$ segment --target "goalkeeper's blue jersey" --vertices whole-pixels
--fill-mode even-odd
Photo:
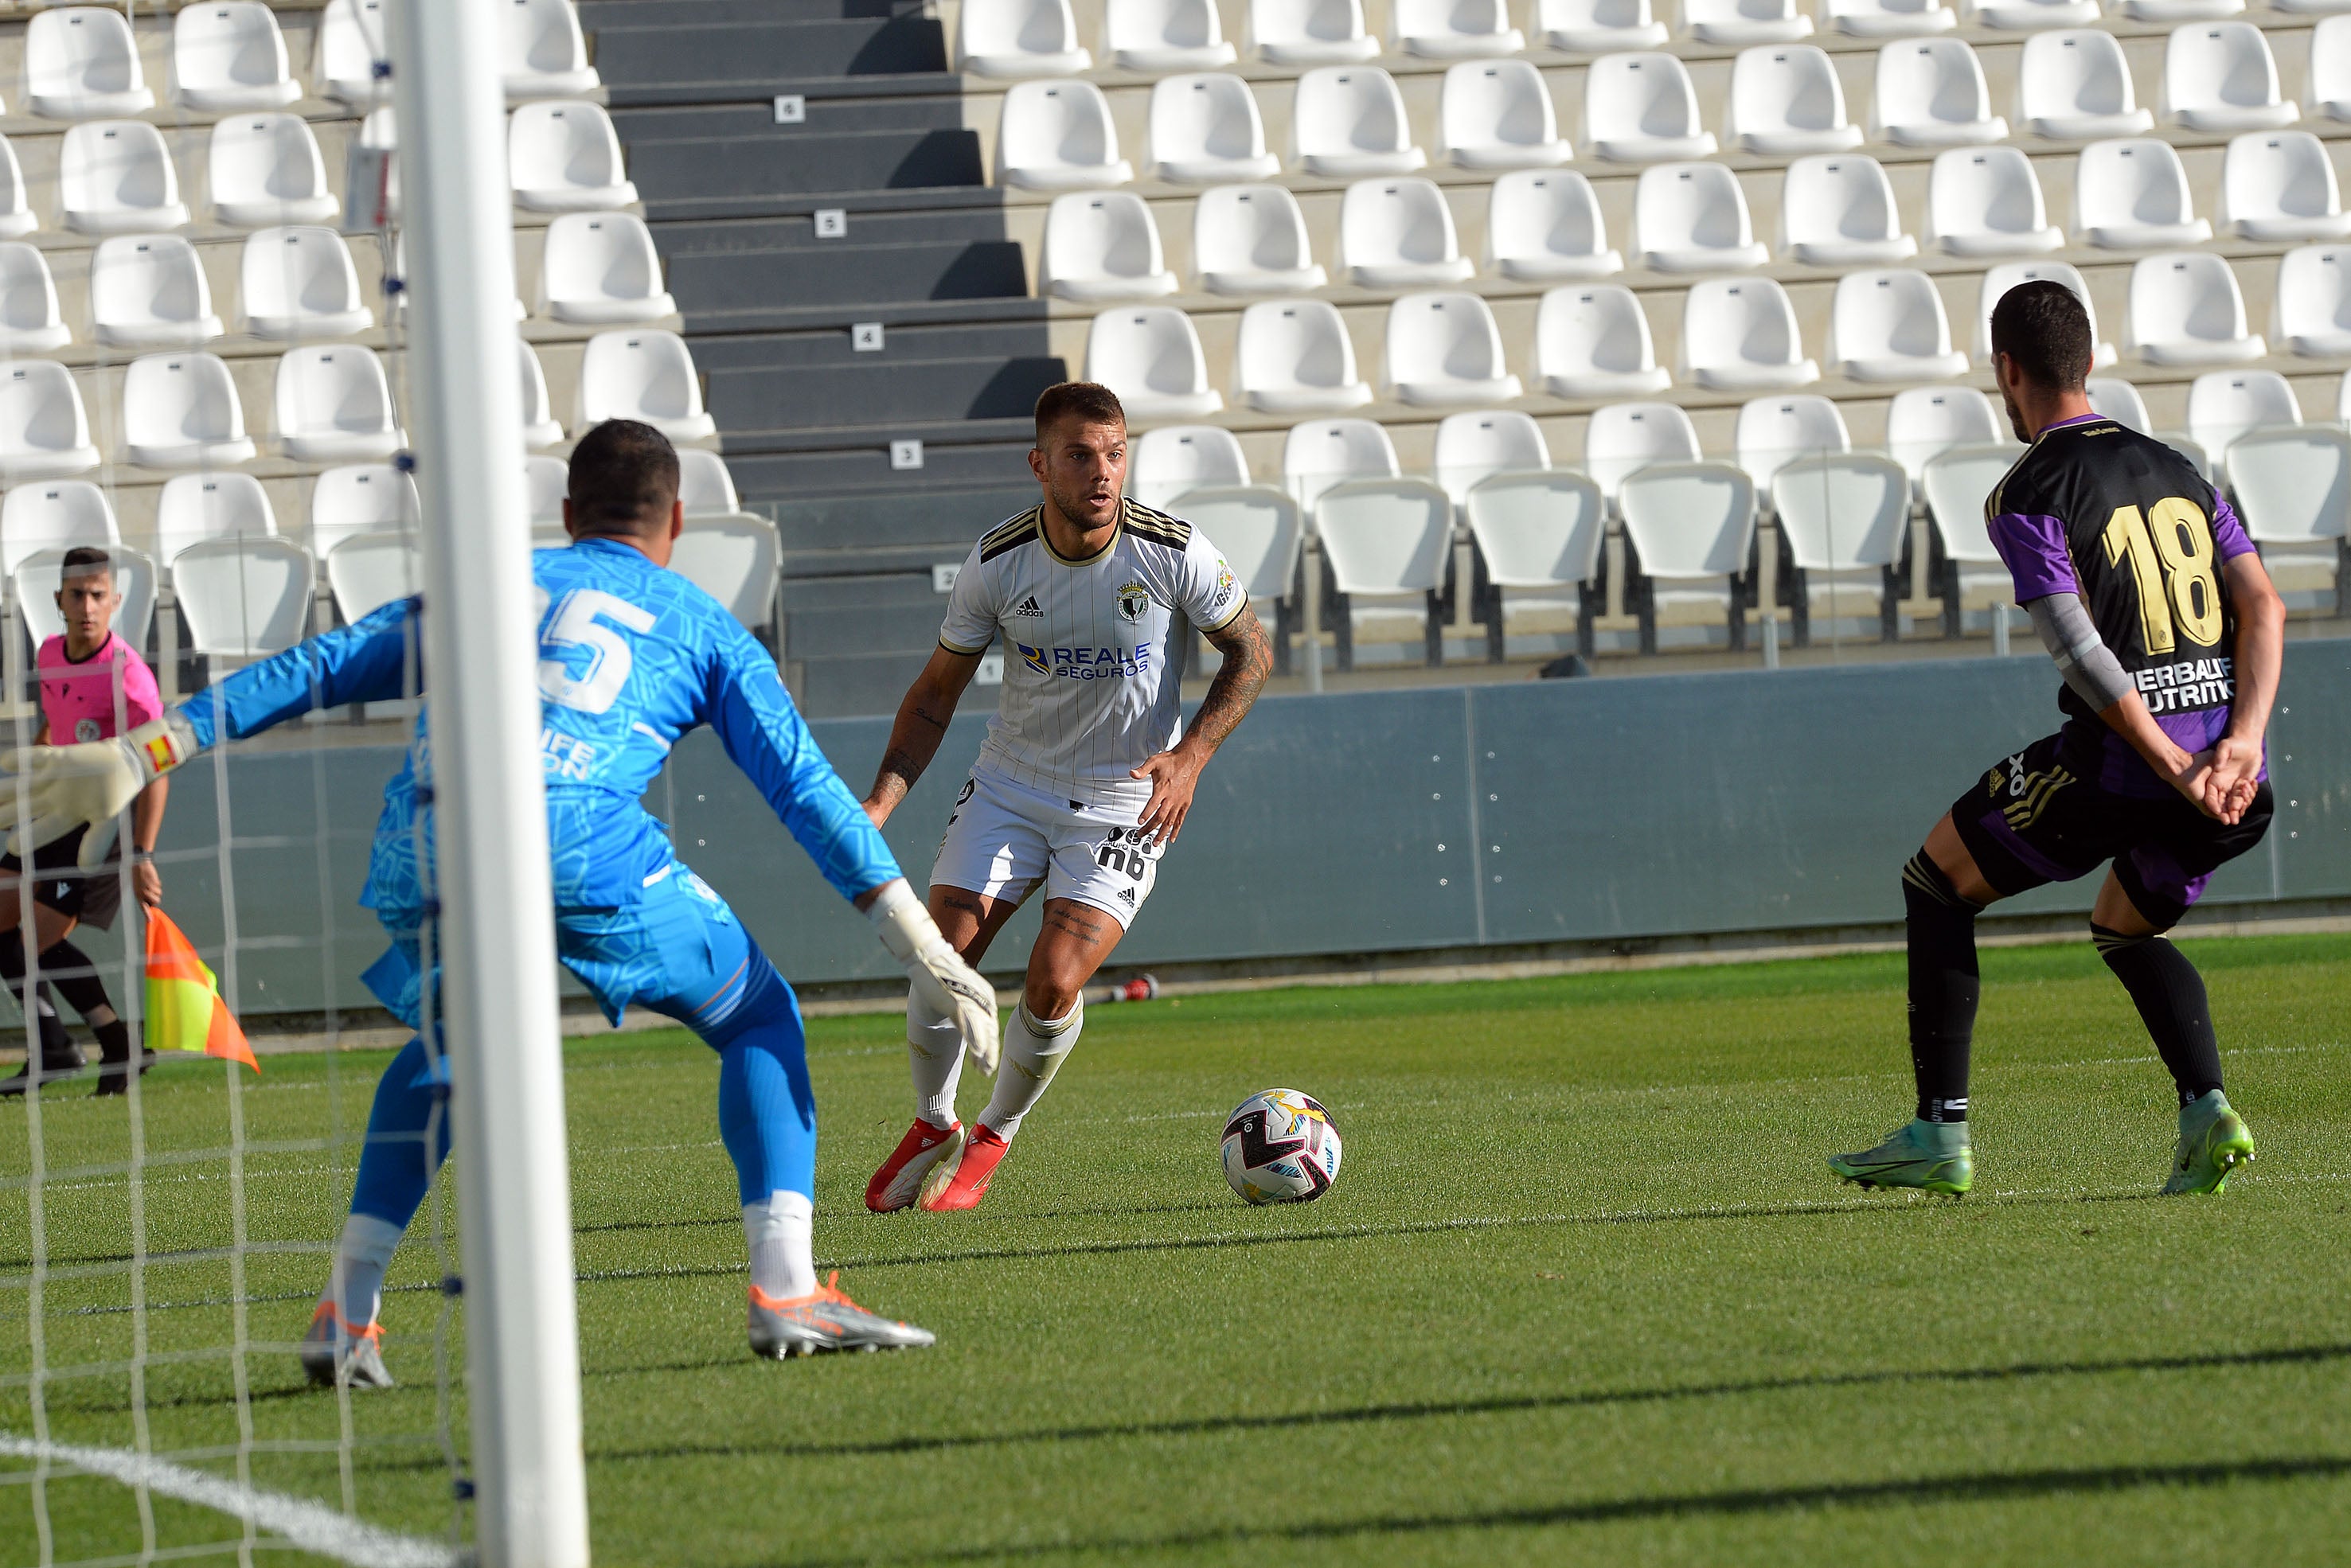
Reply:
[[[535,551],[532,570],[538,600],[540,735],[557,906],[569,909],[615,909],[635,904],[674,862],[666,829],[640,802],[679,737],[705,723],[836,890],[852,899],[902,875],[882,836],[817,747],[765,650],[708,593],[622,542],[590,538],[569,549]],[[421,663],[421,600],[392,602],[355,623],[233,674],[182,706],[202,744],[243,737],[311,709],[398,698],[414,689]],[[425,716],[419,715],[415,747],[387,789],[364,901],[393,926],[417,925],[430,897],[418,867],[430,858],[430,755]]]

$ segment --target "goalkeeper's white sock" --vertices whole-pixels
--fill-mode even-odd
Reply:
[[[1002,1061],[988,1105],[980,1119],[982,1124],[1008,1142],[1018,1129],[1020,1120],[1037,1103],[1078,1040],[1082,1028],[1083,1002],[1081,997],[1063,1018],[1041,1021],[1034,1017],[1024,999],[1004,1032]]]
[[[349,1216],[339,1244],[329,1284],[320,1300],[335,1304],[341,1317],[355,1329],[363,1329],[375,1322],[379,1311],[382,1281],[405,1228],[378,1217],[354,1212]]]
[[[910,988],[907,1025],[911,1072],[914,1090],[916,1116],[935,1126],[945,1129],[954,1125],[956,1095],[964,1054],[962,1040],[954,1019],[925,1005]]]
[[[772,1193],[767,1202],[744,1206],[742,1213],[749,1254],[750,1283],[772,1298],[786,1300],[807,1296],[818,1288],[812,1255],[812,1201],[808,1195],[780,1189]]]

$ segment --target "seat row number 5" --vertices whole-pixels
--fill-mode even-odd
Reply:
[[[614,630],[615,625],[641,634],[652,631],[657,617],[642,607],[599,590],[573,590],[556,603],[552,616],[542,621],[541,656],[537,666],[538,683],[544,698],[557,705],[590,715],[605,713],[616,703],[631,674],[633,662],[630,643]],[[585,669],[575,675],[562,651],[584,647],[592,654]]]

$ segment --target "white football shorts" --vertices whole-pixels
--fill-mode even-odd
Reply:
[[[1137,831],[1134,812],[1082,806],[1045,795],[987,771],[974,771],[958,794],[931,874],[931,883],[969,890],[990,899],[1023,900],[1041,883],[1047,898],[1066,898],[1102,910],[1126,929],[1154,887],[1163,844]]]

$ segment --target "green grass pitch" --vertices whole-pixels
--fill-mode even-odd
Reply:
[[[716,1132],[714,1063],[683,1034],[601,1039],[569,1051],[585,1408],[596,1553],[601,1563],[2340,1563],[2351,1505],[2351,940],[2315,936],[2189,942],[2210,983],[2231,1085],[2262,1152],[2221,1199],[2156,1197],[2173,1134],[2171,1089],[2126,999],[2086,946],[1987,951],[1975,1089],[1979,1190],[1959,1203],[1840,1189],[1822,1158],[1873,1141],[1908,1114],[1900,957],[1883,956],[1445,987],[1290,990],[1094,1009],[1084,1040],[976,1215],[867,1217],[862,1184],[907,1119],[897,1019],[820,1019],[810,1031],[821,1104],[818,1250],[861,1301],[937,1330],[935,1350],[769,1364],[745,1354],[737,1199]],[[450,1528],[449,1474],[435,1439],[434,1253],[413,1234],[384,1309],[398,1391],[350,1401],[351,1461],[335,1453],[342,1413],[277,1352],[251,1359],[252,1479],[423,1535]],[[77,1090],[47,1103],[46,1355],[56,1368],[128,1359],[130,1212],[120,1181],[71,1172],[122,1157],[122,1112]],[[250,1239],[316,1243],[337,1228],[351,1152],[281,1149],[361,1121],[380,1058],[277,1058],[243,1095]],[[150,1269],[146,1438],[226,1475],[235,1470],[232,1363],[204,1353],[237,1333],[227,1262],[199,1256]],[[1272,1084],[1322,1097],[1348,1139],[1345,1172],[1320,1204],[1250,1210],[1230,1197],[1214,1157],[1223,1112]],[[28,1193],[12,1182],[0,1214],[0,1431],[29,1432]],[[202,1251],[230,1240],[226,1165],[201,1158],[152,1171],[144,1218],[152,1251]],[[128,1491],[76,1477],[44,1488],[56,1559],[133,1555],[142,1536]],[[198,1154],[225,1141],[223,1068],[188,1062],[148,1080],[151,1145]],[[262,1250],[245,1261],[248,1339],[279,1344],[301,1332],[325,1260]],[[46,1417],[58,1440],[128,1446],[140,1437],[127,1372],[49,1382]],[[32,1487],[0,1466],[0,1568],[39,1560]],[[235,1537],[220,1517],[156,1501],[160,1546]],[[0,1177],[26,1170],[25,1110],[0,1113]]]

